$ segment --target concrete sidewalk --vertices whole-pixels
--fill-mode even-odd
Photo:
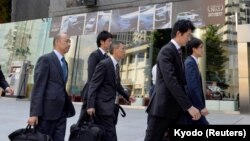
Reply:
[[[10,98],[2,97],[0,100],[0,141],[8,141],[8,135],[13,131],[17,129],[26,127],[29,114],[29,107],[30,101],[22,99]],[[147,116],[145,112],[145,107],[137,106],[123,106],[127,114],[125,118],[120,117],[117,125],[117,129],[118,141],[143,141],[145,135]],[[216,125],[250,125],[250,115],[243,115],[238,112],[226,112],[210,111],[210,113],[207,117],[209,122]],[[80,103],[74,103],[76,111],[76,115],[73,117],[68,119],[66,135],[65,140],[66,141],[68,140],[70,124],[71,125],[76,122],[78,118],[81,105]]]

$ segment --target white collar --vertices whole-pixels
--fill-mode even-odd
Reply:
[[[102,52],[103,55],[106,53],[101,47],[97,48]]]
[[[118,62],[112,55],[110,56],[113,63],[116,68],[116,64],[118,64]]]
[[[175,46],[178,51],[180,48],[181,48],[177,42],[173,39],[171,39],[171,41]]]
[[[64,56],[56,50],[55,49],[53,50],[59,60],[60,62],[61,60]]]
[[[195,61],[198,65],[198,58],[192,55],[191,56]]]

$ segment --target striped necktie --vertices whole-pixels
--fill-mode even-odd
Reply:
[[[64,57],[62,57],[61,62],[62,60],[62,64],[63,76],[65,83],[67,82],[67,68],[66,61]]]
[[[118,84],[120,80],[120,74],[119,73],[120,69],[119,64],[116,64],[116,84]]]

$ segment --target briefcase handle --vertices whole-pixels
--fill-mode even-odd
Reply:
[[[76,124],[79,128],[80,127],[84,124],[86,124],[86,123],[90,125],[94,124],[95,118],[96,117],[91,116],[86,113],[84,114],[86,115],[81,115],[78,120]],[[83,116],[87,116],[87,120],[85,117]]]
[[[26,127],[24,132],[27,133],[30,129],[31,131],[32,127],[29,123]],[[32,133],[36,133],[37,132],[37,128],[35,124],[33,127],[34,130],[32,130]]]
[[[121,115],[123,117],[127,116],[126,115],[126,113],[124,109],[118,104],[117,105],[121,111],[122,112]]]

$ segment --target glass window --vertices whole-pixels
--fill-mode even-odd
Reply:
[[[145,53],[144,52],[140,52],[139,54],[138,52],[138,61],[140,62],[144,61],[144,55]]]
[[[129,58],[129,63],[135,63],[135,56],[134,55],[130,55]]]

